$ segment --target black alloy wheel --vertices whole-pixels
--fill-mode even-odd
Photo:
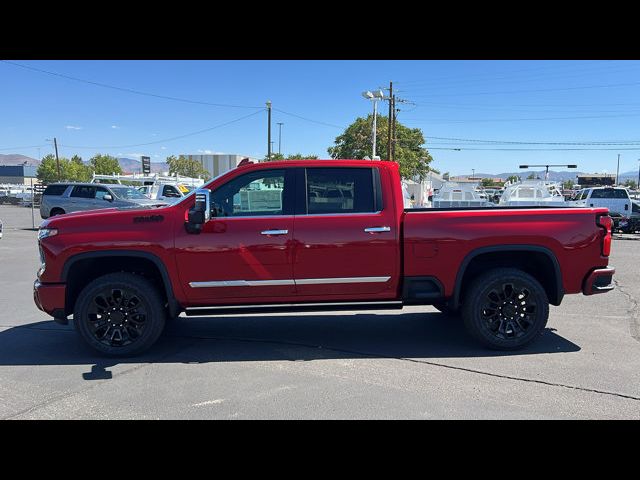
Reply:
[[[496,268],[478,277],[466,287],[462,310],[463,317],[468,331],[477,339],[490,348],[508,350],[520,348],[537,338],[547,324],[549,310],[549,302],[545,290],[535,278],[523,271],[511,268]]]
[[[148,280],[140,275],[128,273],[111,273],[93,280],[81,292],[76,303],[73,316],[75,328],[85,342],[99,352],[108,356],[133,356],[146,350],[157,340],[164,328],[167,313],[164,305],[165,303],[157,288]]]

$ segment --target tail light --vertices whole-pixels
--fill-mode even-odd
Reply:
[[[610,216],[606,215],[603,215],[597,218],[597,223],[600,227],[604,228],[606,232],[603,240],[602,249],[602,256],[609,256],[611,251],[612,231],[612,226],[613,222]]]

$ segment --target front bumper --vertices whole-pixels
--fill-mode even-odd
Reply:
[[[39,309],[52,316],[59,323],[67,324],[65,308],[66,284],[44,284],[37,280],[34,283],[33,295],[35,304]]]
[[[589,295],[604,293],[613,290],[615,286],[612,278],[615,273],[615,267],[607,267],[605,268],[600,268],[593,271],[585,278],[583,285],[583,295]]]

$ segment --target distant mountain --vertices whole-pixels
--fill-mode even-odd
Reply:
[[[40,161],[36,159],[19,154],[0,154],[0,165],[23,165],[26,161],[28,166],[35,166],[39,165]]]

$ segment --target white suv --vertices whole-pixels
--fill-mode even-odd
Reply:
[[[574,206],[587,207],[607,207],[611,213],[618,213],[625,217],[630,217],[632,210],[632,204],[627,189],[620,187],[595,187],[593,188],[586,188],[581,190],[576,193],[571,202]]]

